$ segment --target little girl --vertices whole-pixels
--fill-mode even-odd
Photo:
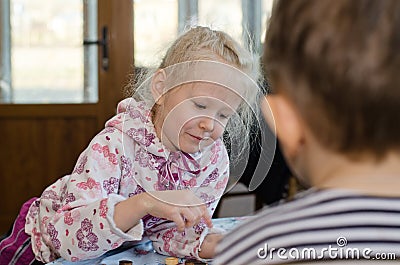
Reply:
[[[15,262],[19,264],[30,264],[35,258],[42,262],[49,262],[60,257],[73,261],[94,258],[120,246],[125,242],[141,240],[144,235],[150,238],[156,251],[162,254],[181,257],[201,259],[212,258],[215,246],[221,236],[212,227],[211,217],[226,187],[229,176],[229,159],[222,138],[225,129],[229,134],[230,142],[235,143],[236,153],[233,147],[231,153],[238,155],[248,138],[253,106],[258,100],[258,87],[252,80],[258,80],[258,63],[251,54],[225,33],[204,27],[195,27],[180,36],[168,50],[159,67],[140,82],[133,96],[120,102],[118,106],[118,114],[107,122],[104,130],[94,137],[87,148],[80,156],[72,173],[60,179],[46,189],[40,197],[25,204],[16,223],[26,218],[24,238],[18,238],[17,242],[25,242],[23,255],[7,254],[6,238],[0,246],[0,263]]]

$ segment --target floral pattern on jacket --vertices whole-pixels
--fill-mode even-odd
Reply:
[[[162,144],[156,135],[154,127],[150,119],[150,111],[144,102],[137,102],[132,99],[125,99],[118,104],[118,114],[109,120],[103,130],[93,138],[89,145],[80,156],[72,173],[61,178],[45,189],[40,198],[33,203],[27,216],[25,230],[32,238],[32,247],[37,259],[45,262],[49,262],[59,257],[72,261],[76,261],[97,257],[127,241],[141,240],[144,235],[151,239],[155,250],[162,254],[175,256],[199,258],[198,251],[204,237],[209,232],[205,225],[201,223],[179,234],[173,222],[148,215],[142,218],[141,222],[126,232],[121,231],[114,223],[113,216],[115,204],[139,193],[154,190],[166,190],[190,188],[207,203],[208,210],[212,215],[228,181],[229,171],[228,155],[221,139],[217,141],[201,154],[188,154],[181,152],[169,152]]]

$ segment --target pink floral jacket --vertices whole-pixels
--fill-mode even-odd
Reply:
[[[26,221],[25,230],[32,238],[32,247],[37,259],[47,263],[59,257],[74,261],[97,257],[127,241],[141,240],[144,235],[150,238],[156,251],[166,255],[198,258],[199,247],[206,234],[210,232],[202,222],[184,233],[178,233],[173,222],[151,216],[145,216],[140,223],[125,233],[116,227],[113,218],[115,204],[139,193],[152,190],[166,190],[190,188],[207,203],[208,211],[212,214],[228,182],[229,170],[228,154],[221,139],[217,141],[205,151],[200,154],[188,154],[181,152],[168,152],[157,137],[152,123],[149,117],[150,112],[144,102],[137,102],[132,99],[125,99],[118,104],[118,114],[108,121],[104,130],[94,137],[87,148],[80,156],[72,173],[63,177],[45,189],[41,197],[31,205]]]

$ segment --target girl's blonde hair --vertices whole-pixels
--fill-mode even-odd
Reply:
[[[200,26],[196,26],[181,34],[172,44],[167,51],[160,64],[156,69],[147,69],[141,72],[140,76],[136,76],[134,82],[130,82],[130,91],[134,93],[133,97],[138,100],[144,100],[147,102],[154,102],[151,92],[149,80],[158,69],[164,69],[171,66],[185,62],[200,60],[222,62],[236,68],[241,71],[246,78],[253,80],[253,85],[247,86],[241,96],[245,99],[236,111],[236,115],[230,119],[226,127],[224,139],[231,154],[231,162],[240,157],[250,142],[250,137],[255,119],[258,115],[258,108],[261,92],[257,84],[261,82],[258,56],[243,47],[225,32],[210,29],[209,27]],[[235,150],[231,149],[229,143],[235,143]]]

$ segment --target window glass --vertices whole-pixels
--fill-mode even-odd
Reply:
[[[273,4],[274,0],[266,0],[262,1],[262,12],[261,21],[262,25],[261,32],[261,40],[260,38],[261,43],[264,43],[265,39],[266,29],[267,23],[267,19],[269,19],[271,15]]]
[[[134,0],[134,49],[135,65],[139,67],[146,67],[158,65],[165,50],[176,37],[178,30],[178,0]]]
[[[200,25],[204,25],[209,26],[217,30],[221,30],[231,35],[234,39],[240,43],[242,43],[242,5],[241,0],[221,0],[217,1],[213,0],[199,0],[198,4],[199,10],[198,19]]]
[[[89,1],[75,0],[10,0],[11,46],[11,102],[16,103],[79,103],[91,100],[85,100],[84,77],[84,50],[83,45],[84,29],[83,24],[84,5]],[[91,97],[92,102],[98,99]]]
[[[156,66],[162,57],[165,50],[176,37],[178,33],[178,28],[184,24],[191,23],[212,27],[213,29],[225,31],[241,44],[246,46],[249,40],[245,38],[251,33],[243,31],[243,25],[251,24],[257,32],[251,32],[257,36],[257,49],[263,41],[264,43],[266,24],[267,19],[270,15],[272,5],[274,0],[164,0],[134,0],[134,16],[135,66],[140,67],[149,67]],[[179,16],[178,12],[185,13]],[[252,21],[242,21],[247,19]]]

